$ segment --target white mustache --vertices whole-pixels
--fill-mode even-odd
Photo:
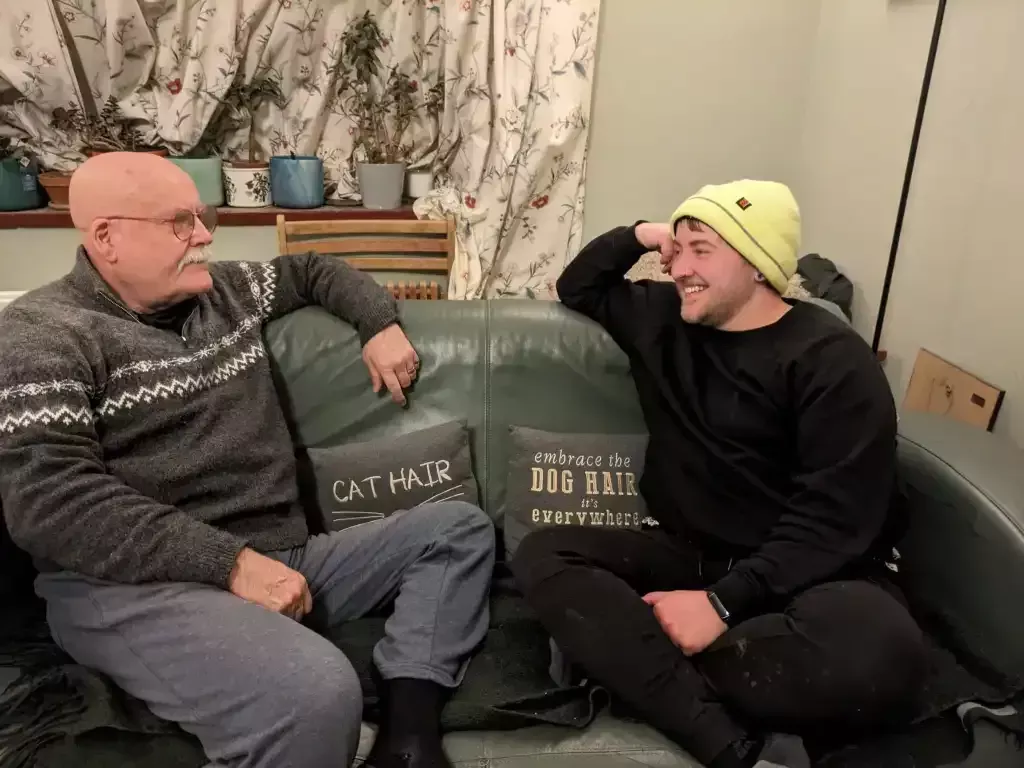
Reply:
[[[208,245],[190,248],[178,264],[178,273],[180,274],[186,266],[193,264],[206,263],[212,258],[212,248]]]

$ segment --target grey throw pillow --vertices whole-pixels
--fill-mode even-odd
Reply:
[[[455,421],[405,434],[327,448],[308,448],[307,452],[316,485],[316,503],[325,530],[334,531],[386,517],[398,511],[410,509],[425,503],[457,500],[477,504],[479,496],[477,483],[472,470],[468,430],[464,423]]]
[[[647,510],[638,488],[648,439],[647,435],[555,433],[513,425],[510,429],[510,456],[503,513],[505,555],[510,558],[523,538],[532,531],[549,527],[576,526],[639,530],[647,519]]]

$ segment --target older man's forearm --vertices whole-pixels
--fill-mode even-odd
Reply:
[[[392,295],[369,275],[351,266],[342,259],[311,253],[280,257],[272,261],[277,273],[276,293],[272,310],[275,317],[303,306],[318,305],[355,327],[363,345],[384,328],[398,322],[397,303]]]
[[[183,581],[204,583],[226,588],[231,570],[246,541],[194,518],[177,509],[145,497],[84,461],[70,466],[51,455],[44,460],[56,474],[49,474],[38,460],[27,465],[37,464],[38,472],[3,478],[4,516],[13,541],[31,555],[57,567],[101,579],[124,583],[163,581]]]

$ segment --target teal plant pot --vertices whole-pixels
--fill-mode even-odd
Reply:
[[[5,158],[0,163],[0,211],[14,211],[41,208],[44,204],[44,197],[38,181],[38,177],[33,163],[24,168],[18,158]]]
[[[196,186],[203,204],[215,207],[224,205],[224,193],[222,171],[222,161],[220,157],[193,158],[171,157],[171,161],[187,173],[193,180]]]
[[[271,158],[270,163],[271,195],[275,206],[289,208],[316,208],[324,205],[324,171],[322,159],[314,156],[276,156]]]

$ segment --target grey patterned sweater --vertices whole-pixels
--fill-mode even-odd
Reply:
[[[264,323],[306,305],[319,305],[356,327],[363,343],[398,319],[395,302],[383,287],[342,261],[312,254],[280,257],[266,263],[212,262],[213,291],[201,297],[180,333],[144,324],[114,296],[80,249],[73,272],[60,280],[22,296],[0,314],[0,501],[12,540],[35,558],[64,569],[116,582],[189,581],[225,586],[237,555],[245,545],[263,551],[299,546],[309,535],[298,497],[293,445],[275,389],[262,337]]]

